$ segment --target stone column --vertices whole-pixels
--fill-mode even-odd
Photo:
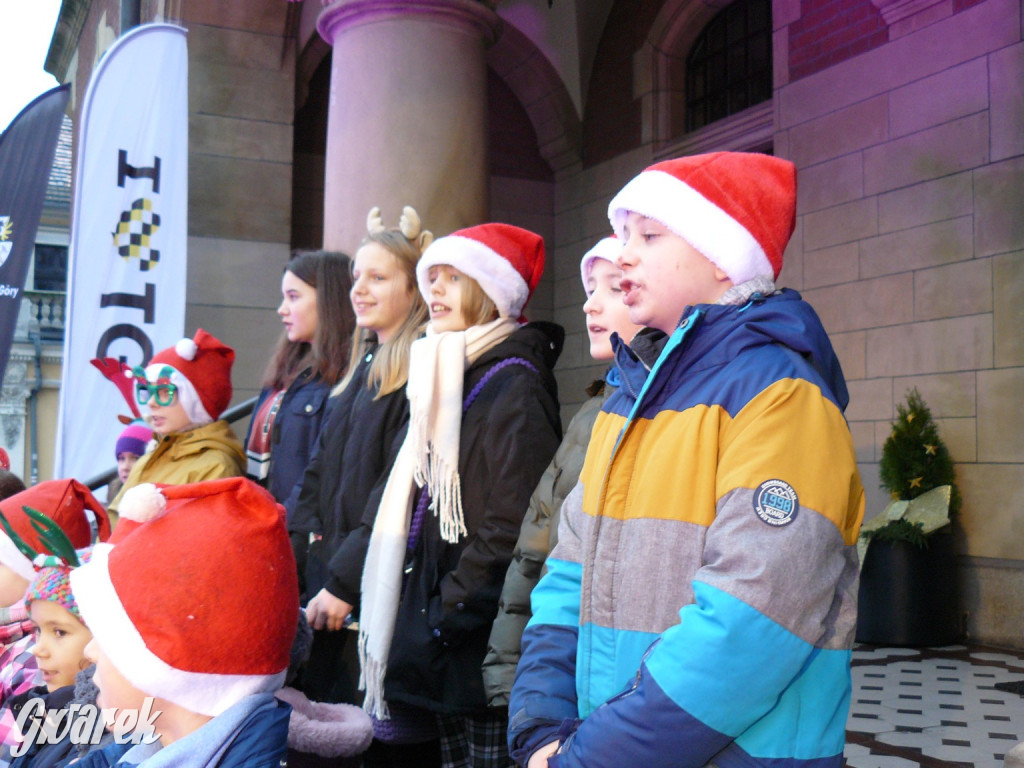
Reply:
[[[317,22],[319,33],[333,48],[329,102],[324,201],[324,247],[353,253],[365,234],[366,213],[374,204],[381,207],[385,226],[397,226],[402,205],[411,204],[420,212],[423,224],[438,235],[484,221],[488,213],[487,106],[485,49],[497,38],[501,19],[482,3],[469,0],[327,0]]]

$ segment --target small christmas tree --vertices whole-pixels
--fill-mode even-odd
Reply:
[[[948,512],[950,519],[960,510],[961,498],[955,483],[954,463],[945,444],[938,435],[938,429],[928,408],[915,388],[908,393],[906,403],[897,406],[898,418],[893,424],[893,431],[883,446],[880,468],[881,485],[891,493],[893,499],[910,501],[940,486],[950,486]],[[927,532],[921,523],[902,518],[890,520],[886,525],[865,532],[865,536],[880,539],[909,541],[921,547],[927,546]]]

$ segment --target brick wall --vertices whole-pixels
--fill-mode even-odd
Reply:
[[[970,631],[975,638],[1014,645],[1024,644],[1024,586],[1006,592],[1006,570],[1021,571],[1024,500],[1024,309],[1024,226],[1016,209],[1024,191],[1024,101],[1019,94],[1024,65],[1020,0],[987,0],[923,24],[910,18],[902,35],[861,55],[795,78],[776,92],[777,118],[776,151],[799,166],[798,230],[787,254],[786,280],[816,306],[839,354],[851,391],[848,415],[868,496],[868,516],[877,514],[888,501],[878,485],[877,463],[896,408],[910,388],[917,387],[931,408],[953,456],[965,502],[958,528]],[[789,26],[792,38],[803,17]]]
[[[789,27],[789,64],[791,79],[796,80],[814,73],[883,44],[887,39],[887,27],[879,11],[870,0],[805,0],[801,5],[801,16]]]

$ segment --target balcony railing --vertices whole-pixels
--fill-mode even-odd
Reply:
[[[24,333],[26,337],[30,331],[38,331],[41,339],[45,341],[63,341],[65,328],[66,293],[61,291],[51,291],[25,290],[23,294],[24,299],[22,311],[23,319],[26,306],[28,310],[27,327],[22,331],[20,322],[17,335]]]

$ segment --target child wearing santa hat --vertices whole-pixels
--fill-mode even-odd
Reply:
[[[2,766],[41,768],[61,765],[79,754],[70,734],[70,728],[62,730],[63,738],[43,742],[33,737],[38,733],[29,723],[29,719],[37,720],[42,728],[42,711],[67,709],[75,695],[76,676],[90,665],[83,651],[92,638],[91,632],[83,621],[69,581],[71,570],[90,560],[91,547],[75,551],[68,541],[58,554],[36,559],[38,570],[25,596],[24,602],[30,614],[35,638],[30,650],[35,657],[42,676],[41,684],[10,699],[4,707],[4,718],[13,717],[15,722],[24,717],[20,734],[27,742],[8,749],[0,760]],[[25,713],[24,708],[38,698],[42,706]]]
[[[523,653],[511,697],[509,743],[516,760],[527,766],[716,765],[722,768],[756,765],[841,766],[851,689],[849,670],[856,615],[857,537],[865,503],[853,445],[843,412],[849,398],[840,365],[818,317],[796,292],[775,287],[795,221],[796,171],[791,162],[761,154],[719,153],[672,159],[649,167],[626,185],[609,203],[609,222],[625,244],[618,260],[631,321],[648,326],[627,345],[615,343],[623,384],[605,404],[595,426],[578,485],[563,504],[559,538],[533,596],[533,616],[523,636]]]
[[[563,344],[563,329],[550,323],[517,323],[544,267],[544,242],[536,233],[494,222],[464,229],[434,241],[417,265],[417,283],[431,314],[426,337],[412,344],[409,381],[410,426],[382,496],[363,572],[359,646],[368,711],[383,722],[389,717],[388,704],[403,704],[436,713],[445,763],[501,767],[510,764],[503,737],[508,711],[487,708],[480,670],[504,578],[530,494],[557,447],[560,435],[557,394],[552,369]]]
[[[41,512],[54,523],[75,548],[85,548],[93,543],[92,516],[97,527],[99,541],[105,541],[112,532],[106,510],[84,485],[73,479],[45,481],[0,502],[0,514],[6,522],[0,532],[0,608],[4,622],[0,632],[4,645],[0,660],[0,705],[5,704],[9,699],[42,683],[35,658],[29,649],[33,641],[32,626],[24,600],[26,593],[36,576],[36,570],[30,557],[18,546],[18,541],[38,554],[55,555],[51,544],[42,537],[27,508]],[[14,720],[7,712],[0,720],[0,742],[9,745],[14,743]]]
[[[574,416],[555,455],[532,494],[502,591],[498,614],[492,627],[482,673],[489,706],[506,708],[520,654],[521,638],[530,614],[530,596],[539,579],[544,562],[556,540],[560,506],[578,480],[594,422],[603,404],[619,385],[618,369],[612,364],[603,377],[591,383],[586,390],[589,396]],[[627,308],[621,300],[621,271],[616,263],[623,242],[613,235],[601,239],[583,255],[580,265],[582,282],[587,297],[583,306],[591,357],[597,362],[613,361],[612,334],[617,334],[626,344],[641,328],[630,321]]]
[[[157,740],[138,744],[116,744],[88,755],[77,766],[160,765],[276,766],[285,755],[290,707],[273,696],[284,682],[298,619],[298,590],[294,559],[279,506],[268,492],[246,478],[231,478],[176,486],[142,485],[125,492],[115,546],[96,545],[91,561],[71,573],[71,584],[83,619],[94,634],[85,654],[94,664],[99,706],[142,711],[150,697]]]
[[[112,513],[117,513],[125,491],[142,483],[184,484],[243,475],[247,463],[242,445],[228,423],[218,418],[228,405],[232,396],[231,371],[235,351],[201,328],[193,339],[182,339],[177,344],[154,355],[145,368],[137,367],[130,372],[135,379],[137,401],[148,408],[147,422],[157,437],[157,445],[134,464],[121,490],[108,507]]]

